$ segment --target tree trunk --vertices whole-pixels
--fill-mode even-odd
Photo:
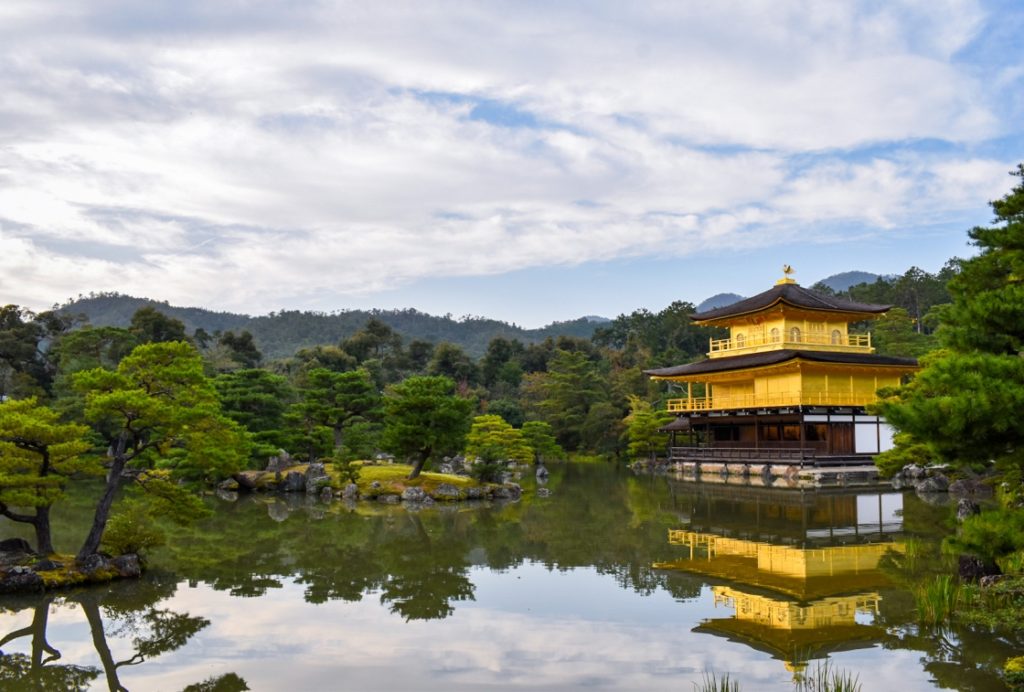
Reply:
[[[93,522],[88,535],[85,540],[76,557],[77,560],[83,560],[98,551],[113,501],[121,484],[122,473],[127,461],[121,448],[115,456],[115,460],[110,469],[103,495],[96,507]],[[118,445],[123,447],[123,441]]]
[[[55,552],[53,547],[49,512],[51,508],[48,506],[37,507],[33,523],[35,531],[37,544],[37,552],[42,555],[49,555]]]
[[[121,684],[118,676],[117,667],[107,642],[98,604],[93,599],[80,599],[79,604],[82,608],[89,624],[94,646],[100,658],[107,679],[108,689],[112,692],[127,692],[126,688]]]
[[[417,478],[420,474],[430,453],[419,454],[410,473],[407,477],[407,480],[412,480]]]
[[[343,427],[339,424],[338,426],[333,428],[333,443],[334,451],[337,452],[341,449],[343,442]]]

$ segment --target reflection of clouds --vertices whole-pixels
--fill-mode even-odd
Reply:
[[[245,678],[253,690],[537,689],[550,690],[589,687],[622,690],[684,690],[706,670],[731,671],[746,689],[793,689],[783,664],[742,644],[691,632],[691,627],[714,610],[707,589],[698,600],[679,603],[661,591],[645,598],[615,585],[612,577],[597,575],[593,570],[549,571],[539,565],[526,565],[501,573],[475,568],[471,574],[477,586],[477,602],[457,604],[454,615],[443,620],[403,622],[371,593],[356,603],[333,601],[317,606],[302,601],[303,586],[289,582],[258,599],[234,598],[205,586],[183,587],[161,606],[209,618],[213,622],[183,649],[123,671],[122,679],[130,689],[179,689],[192,682],[233,671]],[[883,689],[895,679],[906,692],[931,688],[914,652],[876,650],[838,654],[835,663],[858,672],[865,689]],[[83,662],[96,664],[86,644],[73,648],[84,651]],[[124,649],[123,642],[111,642],[115,652]]]

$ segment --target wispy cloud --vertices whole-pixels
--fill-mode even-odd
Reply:
[[[0,14],[0,279],[4,300],[38,306],[87,290],[115,290],[256,313],[307,298],[311,307],[343,306],[346,298],[432,277],[479,275],[651,255],[692,255],[713,247],[766,247],[800,238],[832,242],[851,227],[868,236],[956,218],[1006,189],[1006,170],[1024,154],[1023,65],[975,48],[1000,26],[1006,9],[979,2],[887,3],[757,2],[667,5],[527,3],[262,3],[244,8],[213,3],[5,3]]]

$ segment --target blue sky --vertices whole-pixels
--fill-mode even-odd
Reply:
[[[751,294],[770,286],[788,262],[805,285],[846,269],[898,274],[913,265],[935,272],[952,255],[969,255],[965,230],[991,220],[987,202],[1010,190],[1009,172],[1024,156],[1024,10],[1018,2],[914,1],[829,3],[776,0],[707,3],[431,2],[358,3],[52,2],[5,0],[0,15],[0,301],[39,309],[89,291],[117,291],[191,305],[258,314],[280,309],[415,308],[437,314],[482,315],[533,326],[589,314],[606,316],[729,292]]]

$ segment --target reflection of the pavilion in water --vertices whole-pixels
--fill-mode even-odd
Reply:
[[[722,636],[766,652],[783,661],[789,669],[799,673],[809,659],[820,658],[832,652],[871,646],[883,636],[882,628],[857,621],[860,613],[868,621],[879,611],[880,591],[889,584],[879,567],[880,559],[891,551],[902,552],[901,494],[745,489],[694,484],[676,485],[677,507],[690,500],[688,528],[669,530],[669,543],[682,549],[679,559],[654,564],[656,568],[683,571],[701,575],[710,581],[714,605],[734,609],[733,617],[709,619],[694,630]]]

